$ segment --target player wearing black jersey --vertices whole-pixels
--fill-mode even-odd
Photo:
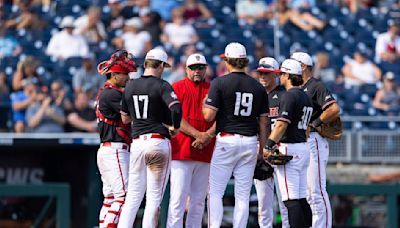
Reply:
[[[282,95],[279,107],[279,116],[266,143],[264,154],[264,158],[268,158],[277,146],[279,142],[278,148],[281,154],[293,156],[293,159],[285,165],[278,166],[276,170],[276,174],[282,199],[288,211],[289,224],[291,228],[303,228],[311,226],[311,210],[309,205],[306,200],[306,195],[307,179],[306,173],[310,155],[307,143],[306,132],[311,116],[313,110],[310,99],[300,88],[302,84],[302,80],[301,76],[302,72],[300,63],[294,60],[288,59],[282,63],[281,68],[280,81],[287,91]]]
[[[130,124],[123,124],[120,116],[122,93],[125,86],[129,78],[127,73],[136,71],[136,65],[131,55],[124,50],[116,51],[111,57],[110,60],[101,62],[98,66],[99,73],[107,76],[107,81],[104,86],[99,92],[97,98],[96,114],[98,121],[98,127],[101,144],[97,154],[97,163],[103,184],[103,191],[104,199],[102,208],[100,212],[99,223],[99,228],[108,227],[115,227],[118,221],[122,205],[124,204],[127,187],[129,159],[129,144],[131,143]]]
[[[268,121],[268,102],[267,95],[263,87],[254,79],[244,72],[248,62],[245,47],[238,43],[229,43],[225,49],[225,53],[221,56],[224,60],[230,74],[217,78],[212,81],[208,96],[203,107],[203,113],[206,121],[211,121],[216,120],[216,125],[217,139],[210,166],[209,193],[208,207],[209,217],[209,227],[220,227],[223,215],[223,206],[222,199],[227,185],[232,175],[234,176],[235,192],[235,207],[233,221],[233,227],[246,227],[249,213],[249,197],[252,184],[252,180],[258,155],[262,156],[262,149],[265,144]],[[257,154],[257,135],[259,135],[260,149]]]
[[[162,49],[152,49],[146,55],[144,65],[145,69],[143,74],[140,78],[133,80],[128,84],[124,94],[121,113],[122,118],[125,123],[133,121],[132,132],[131,157],[130,155],[128,190],[125,204],[122,211],[120,221],[117,227],[128,228],[132,227],[137,213],[145,193],[146,193],[146,205],[143,220],[142,227],[151,228],[157,227],[160,204],[162,200],[169,175],[171,155],[170,137],[176,135],[180,126],[181,118],[181,106],[173,90],[172,86],[161,78],[164,68],[170,66],[167,62],[167,55]]]
[[[338,105],[330,92],[322,82],[312,77],[311,73],[313,64],[311,58],[307,53],[301,52],[296,52],[292,54],[291,58],[300,62],[302,66],[302,73],[303,83],[302,87],[305,93],[311,98],[313,107],[313,113],[311,119],[311,132],[308,141],[310,149],[310,162],[307,173],[308,178],[307,179],[308,186],[307,199],[311,207],[313,214],[313,227],[324,227],[328,228],[332,226],[332,216],[331,207],[328,194],[326,190],[326,170],[329,154],[329,145],[326,139],[321,136],[315,129],[323,123],[328,123],[335,119],[339,116],[340,109]]]
[[[279,76],[279,63],[273,58],[269,57],[265,57],[259,60],[259,65],[257,69],[259,81],[268,94],[269,115],[271,129],[272,129],[279,114],[279,105],[280,99],[284,92],[286,91],[284,87],[276,82]],[[256,190],[258,202],[258,223],[261,228],[269,228],[273,226],[273,217],[274,181],[275,178],[270,178],[265,180],[259,180],[255,179],[254,182]],[[279,201],[279,205],[282,219],[282,227],[287,228],[289,227],[287,215],[287,210],[282,201],[281,203],[279,190],[277,188],[277,193]]]

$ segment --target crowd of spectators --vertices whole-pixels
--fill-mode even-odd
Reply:
[[[188,55],[202,51],[210,64],[205,80],[209,81],[226,73],[225,66],[218,56],[227,42],[238,41],[249,47],[251,66],[247,72],[255,76],[254,65],[260,58],[274,53],[273,25],[279,25],[280,54],[276,59],[281,59],[293,51],[302,50],[312,54],[315,62],[312,74],[327,84],[343,103],[343,113],[352,115],[355,106],[349,106],[347,94],[360,94],[365,90],[363,86],[373,86],[363,107],[376,109],[379,115],[399,115],[400,104],[398,84],[400,80],[400,48],[399,23],[400,1],[342,0],[241,0],[234,1],[208,0],[89,0],[82,1],[74,0],[57,1],[45,0],[5,0],[0,3],[0,131],[27,132],[55,132],[74,131],[93,132],[97,130],[93,108],[98,90],[106,80],[97,73],[96,65],[116,49],[125,49],[134,54],[139,64],[147,51],[155,47],[164,48],[169,54],[169,62],[173,67],[166,70],[163,78],[171,83],[183,78],[185,74],[185,62]],[[137,77],[140,73],[131,76]]]

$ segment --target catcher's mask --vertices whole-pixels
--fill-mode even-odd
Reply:
[[[99,63],[97,67],[99,74],[104,75],[113,72],[119,73],[123,73],[136,72],[137,70],[137,65],[132,54],[127,52],[126,50],[118,50],[112,54],[109,60]]]

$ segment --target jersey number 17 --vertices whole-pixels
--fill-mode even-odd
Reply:
[[[133,98],[134,107],[135,111],[136,119],[147,119],[148,115],[148,104],[149,102],[148,95],[134,95],[132,96]],[[142,113],[140,112],[139,103],[143,103],[143,108]]]

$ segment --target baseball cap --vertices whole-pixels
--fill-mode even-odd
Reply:
[[[241,44],[237,42],[233,42],[231,43],[230,43],[226,46],[224,54],[221,54],[220,57],[223,58],[246,58],[247,56],[246,50],[244,46]]]
[[[143,24],[141,20],[139,19],[141,18],[134,17],[130,19],[125,21],[125,26],[130,26],[134,27],[138,29],[141,29],[143,26]]]
[[[280,72],[279,68],[279,64],[278,63],[274,58],[270,57],[264,57],[259,60],[259,65],[257,69],[258,72],[262,72],[266,73],[273,72]]]
[[[281,71],[281,72],[298,75],[302,75],[302,70],[300,62],[297,61],[292,59],[286,59],[282,64],[280,69]]]
[[[204,56],[198,53],[196,53],[191,55],[187,58],[186,65],[187,67],[193,65],[207,65],[207,64],[206,60]]]
[[[390,80],[394,80],[395,78],[395,76],[393,72],[390,71],[384,74],[384,79]]]
[[[304,52],[294,52],[291,56],[290,58],[295,60],[308,66],[313,66],[313,62],[311,56],[308,54]]]
[[[167,53],[163,50],[159,48],[153,48],[155,49],[151,49],[147,54],[146,53],[145,60],[149,59],[150,60],[156,60],[164,62],[166,67],[171,67],[169,63],[168,65],[167,59],[168,59]]]
[[[71,16],[65,16],[62,20],[60,24],[60,28],[67,28],[67,27],[71,28],[75,27],[74,22],[75,21],[73,17]]]

